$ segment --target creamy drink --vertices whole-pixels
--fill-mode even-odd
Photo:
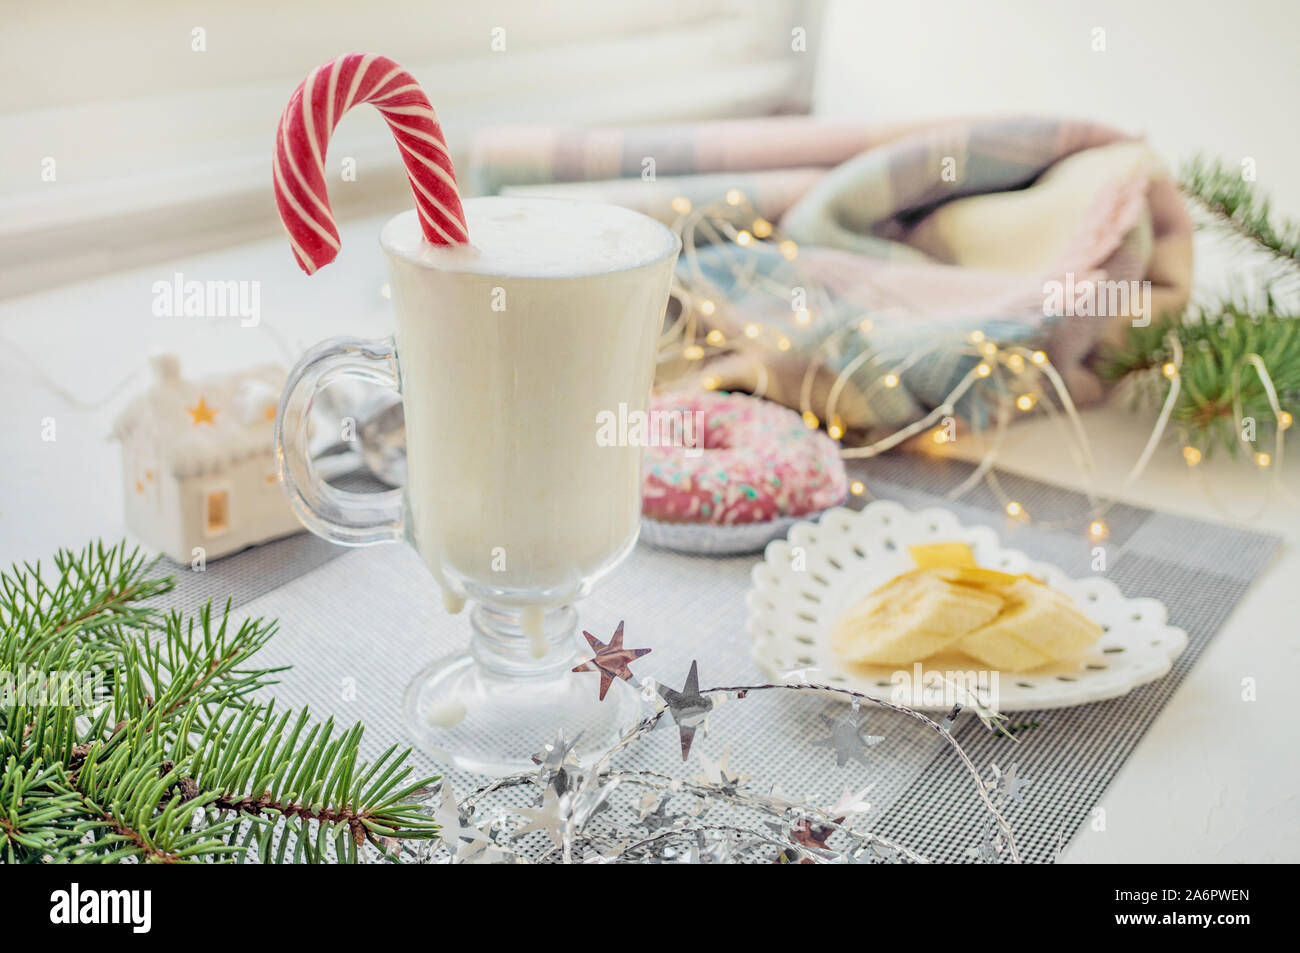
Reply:
[[[575,601],[632,549],[639,523],[642,441],[609,434],[602,421],[646,414],[661,326],[680,240],[668,227],[633,211],[594,203],[502,197],[461,200],[449,151],[432,105],[410,73],[384,55],[353,52],[315,68],[298,86],[281,116],[272,163],[275,202],[295,260],[309,276],[335,259],[342,245],[329,202],[324,161],[330,135],[341,116],[358,103],[370,103],[385,117],[401,152],[416,208],[391,220],[381,231],[398,325],[394,338],[334,337],[308,348],[290,372],[275,418],[275,467],[292,509],[308,529],[331,542],[352,547],[406,541],[418,550],[453,612],[475,600],[465,628],[469,648],[426,663],[408,684],[402,703],[406,728],[419,747],[442,763],[474,773],[511,773],[534,767],[534,755],[560,733],[567,753],[592,764],[641,713],[641,693],[590,660],[596,638],[580,639]],[[408,483],[402,488],[362,494],[330,484],[317,472],[310,452],[314,408],[323,389],[346,377],[397,390],[403,400]],[[371,597],[416,599],[420,581],[394,574],[376,585]],[[637,656],[621,649],[621,623],[600,658]],[[436,622],[429,633],[430,651],[446,636],[447,626]],[[383,652],[382,633],[370,633],[365,648]]]
[[[497,197],[467,200],[464,205],[472,246],[436,246],[422,240],[416,211],[399,215],[385,226],[380,241],[388,256],[397,321],[396,350],[406,418],[408,472],[406,533],[454,602],[463,595],[534,609],[524,614],[525,629],[538,629],[539,609],[571,602],[634,542],[640,516],[641,447],[600,445],[596,436],[598,415],[624,407],[645,412],[654,370],[654,356],[678,240],[663,224],[620,207],[552,200]]]

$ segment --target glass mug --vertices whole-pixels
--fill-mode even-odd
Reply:
[[[594,679],[570,672],[591,651],[578,637],[574,603],[631,551],[639,531],[642,450],[597,440],[598,414],[646,410],[679,238],[663,224],[625,208],[560,200],[489,197],[464,202],[472,246],[442,247],[423,242],[414,210],[394,217],[381,232],[396,315],[395,339],[334,338],[310,348],[290,374],[276,417],[277,472],[294,509],[309,530],[336,543],[353,546],[405,540],[419,552],[453,613],[472,600],[470,652],[436,661],[421,671],[405,693],[404,717],[419,746],[443,761],[474,773],[505,773],[528,768],[533,754],[561,728],[569,741],[582,734],[578,754],[607,750],[637,713],[639,693],[623,684],[600,703]],[[335,488],[316,477],[307,450],[307,422],[317,392],[342,376],[358,378],[399,390],[404,405],[408,478],[404,489],[364,495]]]

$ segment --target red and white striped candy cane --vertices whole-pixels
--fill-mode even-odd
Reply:
[[[452,163],[441,128],[429,100],[412,76],[392,60],[375,54],[345,54],[313,70],[294,92],[282,116],[277,133],[273,167],[276,202],[299,265],[309,274],[335,259],[341,244],[327,193],[324,163],[330,136],[345,112],[357,103],[369,102],[383,114],[402,153],[424,235],[430,243],[446,245],[468,243],[468,235]]]

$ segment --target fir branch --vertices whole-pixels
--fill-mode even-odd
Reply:
[[[201,710],[202,718],[195,727],[200,729],[214,710],[240,706],[248,694],[275,683],[269,677],[288,668],[246,669],[242,666],[265,645],[276,630],[276,623],[258,619],[245,620],[236,630],[229,629],[230,601],[214,624],[211,604],[204,606],[195,617],[186,618],[174,612],[162,617],[162,638],[150,633],[136,634],[122,643],[123,680],[114,695],[115,725],[154,713],[165,723],[195,703]]]
[[[1231,169],[1221,162],[1195,156],[1184,165],[1180,175],[1180,186],[1185,194],[1213,215],[1218,223],[1277,262],[1294,270],[1300,267],[1300,222],[1285,219],[1275,225],[1270,200],[1253,183],[1244,179],[1240,171]]]
[[[71,631],[86,639],[110,638],[124,628],[142,628],[152,624],[157,611],[139,603],[172,590],[171,578],[148,578],[156,563],[136,549],[129,550],[124,542],[106,549],[101,541],[77,553],[61,549],[52,560],[58,578],[51,584],[40,562],[13,567],[10,572],[0,575],[0,626],[6,633],[21,631],[32,641],[56,639]]]
[[[1127,378],[1133,382],[1136,405],[1157,406],[1166,399],[1170,384],[1160,368],[1172,358],[1166,341],[1171,333],[1177,336],[1184,352],[1180,374],[1182,388],[1171,418],[1187,442],[1208,456],[1218,446],[1235,456],[1243,446],[1234,422],[1234,403],[1239,404],[1241,416],[1256,421],[1256,442],[1266,445],[1277,427],[1272,407],[1261,381],[1252,371],[1234,377],[1234,371],[1248,354],[1259,354],[1268,370],[1283,409],[1295,413],[1300,406],[1300,316],[1279,312],[1271,296],[1260,306],[1244,301],[1223,302],[1218,307],[1198,307],[1177,318],[1164,318],[1143,328],[1130,328],[1125,347],[1108,351],[1101,370],[1110,379]]]
[[[438,828],[411,799],[438,779],[411,777],[410,750],[389,749],[368,766],[360,760],[362,725],[337,733],[332,720],[321,722],[253,700],[283,668],[258,668],[253,657],[275,633],[276,623],[255,619],[232,623],[229,602],[219,614],[209,605],[191,618],[140,604],[170,590],[170,580],[149,578],[154,563],[128,547],[95,544],[78,553],[60,552],[53,561],[57,576],[28,563],[0,576],[0,672],[46,672],[21,684],[0,686],[0,860],[11,863],[62,862],[320,861],[356,862],[368,844],[382,851],[395,840],[434,838]],[[25,698],[25,691],[59,689],[54,672],[93,679],[104,695]]]
[[[1160,406],[1167,398],[1171,384],[1160,368],[1173,358],[1168,341],[1176,337],[1183,356],[1179,374],[1181,387],[1171,418],[1183,441],[1208,456],[1217,446],[1236,456],[1247,444],[1236,425],[1237,416],[1254,422],[1253,446],[1266,446],[1277,434],[1277,416],[1257,373],[1242,368],[1248,355],[1258,355],[1274,385],[1281,409],[1294,415],[1300,405],[1300,321],[1293,292],[1300,277],[1300,223],[1287,219],[1276,221],[1268,198],[1239,173],[1221,162],[1195,157],[1183,167],[1180,185],[1186,195],[1208,215],[1211,226],[1232,237],[1236,247],[1248,253],[1252,266],[1238,268],[1237,277],[1250,278],[1234,296],[1191,306],[1180,315],[1163,317],[1145,327],[1129,327],[1123,347],[1105,349],[1100,368],[1104,377],[1133,383],[1135,405]]]
[[[187,790],[220,792],[210,802],[213,808],[247,817],[288,819],[299,834],[298,844],[311,848],[310,826],[314,824],[318,837],[332,841],[339,853],[355,860],[356,848],[383,837],[429,838],[437,828],[409,799],[433,782],[429,777],[410,780],[411,768],[406,763],[410,749],[399,753],[393,745],[368,767],[357,765],[363,728],[358,724],[335,738],[332,719],[313,725],[306,710],[293,719],[289,711],[275,719],[272,706],[251,706],[206,730],[193,754],[194,772]]]
[[[61,788],[61,773],[58,765],[40,765],[23,768],[12,755],[5,763],[0,779],[0,862],[15,863],[56,854],[69,829],[79,818],[80,800],[75,794]]]

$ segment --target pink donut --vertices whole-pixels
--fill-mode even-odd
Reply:
[[[703,420],[703,452],[680,446],[648,446],[643,479],[643,515],[656,521],[728,525],[769,521],[782,516],[801,516],[840,503],[846,496],[847,480],[836,442],[820,431],[808,428],[797,412],[757,397],[705,391],[656,395],[651,398],[652,420],[688,421],[671,427],[698,447],[698,435],[682,428]],[[663,418],[663,412],[674,412],[671,418]],[[703,416],[684,417],[701,411]]]

